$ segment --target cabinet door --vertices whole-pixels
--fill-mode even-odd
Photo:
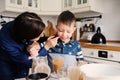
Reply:
[[[8,7],[14,7],[19,8],[23,8],[24,4],[23,5],[23,0],[6,0],[6,3]]]
[[[26,0],[25,7],[26,10],[33,11],[40,11],[40,0]]]
[[[62,0],[41,0],[40,6],[41,10],[41,13],[45,14],[49,14],[47,15],[52,14],[57,14],[58,12],[58,15],[61,11],[62,7]]]
[[[73,7],[74,1],[75,0],[63,0],[63,10],[71,9]]]
[[[96,13],[100,12],[101,14],[102,10],[101,9],[103,2],[104,4],[103,0],[72,0],[75,1],[71,3],[73,3],[72,8],[68,9],[69,10],[70,10],[75,13],[86,12],[98,12]],[[96,8],[96,6],[97,6],[97,7]]]
[[[83,4],[82,3],[82,0],[76,0],[76,4],[79,5]]]
[[[76,0],[75,8],[76,7],[86,7],[84,6],[88,5],[89,1],[87,0]]]
[[[23,12],[24,10],[23,11],[24,3],[23,1],[25,0],[4,0],[5,1],[5,5],[3,2],[2,5],[4,5],[4,11],[8,11],[17,12]],[[3,1],[3,0],[2,0],[2,1]]]
[[[83,4],[84,4],[88,3],[88,0],[83,0]]]
[[[80,5],[88,3],[88,0],[76,0],[76,5]]]
[[[81,8],[87,5],[88,7],[89,0],[63,0],[63,10],[73,10],[74,13],[75,8]]]

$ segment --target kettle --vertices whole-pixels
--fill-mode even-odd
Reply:
[[[94,34],[92,38],[91,43],[98,44],[102,43],[100,44],[106,44],[106,40],[105,36],[101,33],[101,30],[99,26],[97,29],[97,33]]]

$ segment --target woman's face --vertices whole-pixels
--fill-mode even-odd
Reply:
[[[32,42],[37,41],[41,38],[39,37],[43,37],[44,36],[44,32],[42,32],[39,36],[35,38],[30,40],[30,41],[34,41]]]
[[[62,23],[58,23],[57,27],[56,25],[57,33],[58,37],[64,42],[66,43],[69,42],[69,41],[72,36],[72,35],[76,28],[73,26],[75,26],[75,22],[72,22],[71,25],[67,25]]]

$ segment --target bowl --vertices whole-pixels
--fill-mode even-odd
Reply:
[[[83,80],[87,80],[85,79],[90,80],[120,80],[120,67],[117,65],[108,64],[104,64],[98,63],[100,64],[88,64],[82,65],[80,68],[81,73],[82,71],[83,76]]]

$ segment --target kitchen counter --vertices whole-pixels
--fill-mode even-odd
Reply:
[[[97,49],[109,50],[116,51],[120,51],[120,43],[118,42],[108,42],[105,44],[93,44],[89,42],[84,41],[80,41],[81,46],[84,48],[90,48],[94,49],[92,48]]]

